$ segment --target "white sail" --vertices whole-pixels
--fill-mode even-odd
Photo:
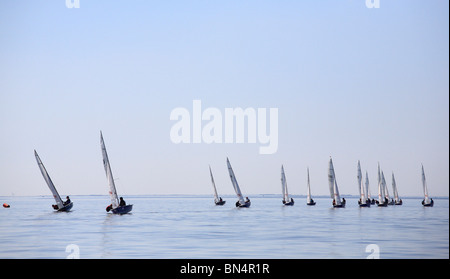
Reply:
[[[105,170],[109,185],[110,188],[109,193],[111,199],[112,209],[116,209],[119,205],[119,201],[114,181],[109,161],[105,145],[102,134],[101,132],[101,136],[100,140],[103,158],[103,162]]]
[[[217,203],[219,200],[218,194],[216,188],[213,176],[211,169],[211,168],[209,165],[210,174],[213,187],[214,191],[214,197],[216,198],[213,200]]]
[[[400,201],[397,188],[395,179],[394,174],[393,172],[392,174],[392,186],[394,194],[394,199],[396,203]]]
[[[309,172],[309,168],[307,168],[307,203],[310,203],[311,201],[311,196],[310,181]]]
[[[333,165],[331,157],[330,156],[329,168],[329,172],[328,174],[330,191],[331,197],[335,202],[336,205],[341,205],[341,199],[339,193],[338,187],[336,179]]]
[[[37,163],[44,178],[48,186],[52,193],[58,207],[58,209],[60,209],[64,207],[63,202],[54,185],[44,166],[37,153],[35,149],[34,151],[35,155],[37,162]]]
[[[427,185],[423,166],[422,164],[422,179],[424,195],[424,204],[430,204],[431,202],[429,197]]]
[[[232,168],[228,158],[227,159],[227,164],[230,176],[230,178],[232,182],[234,189],[241,205],[244,205],[245,203],[245,202],[238,184]]]
[[[289,196],[288,192],[287,183],[286,179],[283,165],[282,164],[281,173],[281,180],[282,192],[283,198],[286,203],[290,202]]]

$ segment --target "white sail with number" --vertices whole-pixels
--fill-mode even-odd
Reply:
[[[106,149],[102,134],[100,131],[101,136],[100,140],[103,158],[103,161],[104,167],[109,185],[109,194],[111,199],[112,209],[116,209],[119,205],[119,201],[114,181]]]
[[[37,162],[37,163],[44,178],[48,186],[51,191],[54,198],[59,209],[63,208],[64,206],[63,202],[54,185],[42,162],[39,157],[35,149],[34,151],[35,155]]]
[[[329,165],[328,178],[329,182],[330,194],[331,197],[334,201],[335,205],[340,206],[341,204],[341,199],[339,193],[338,187],[336,179],[333,165],[331,157],[330,158]]]

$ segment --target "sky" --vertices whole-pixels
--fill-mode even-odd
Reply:
[[[306,195],[306,170],[309,166],[312,195],[328,195],[328,161],[332,157],[341,195],[358,195],[357,162],[368,172],[372,195],[377,193],[377,163],[381,166],[390,188],[393,172],[400,196],[422,196],[421,163],[425,170],[430,196],[449,196],[449,2],[444,0],[379,0],[380,8],[367,8],[365,0],[302,1],[286,0],[211,1],[199,0],[168,1],[138,0],[131,1],[79,0],[80,8],[67,8],[65,0],[0,1],[0,196],[21,195],[50,195],[34,156],[36,150],[61,195],[108,194],[108,186],[102,162],[100,135],[102,131],[119,195],[162,194],[213,194],[209,172],[210,165],[220,195],[234,194],[226,163],[228,156],[244,196],[281,193],[280,171],[283,163],[290,194]],[[224,117],[226,108],[278,109],[278,149],[272,154],[259,154],[260,143],[173,143],[169,133],[176,122],[169,117],[175,108],[185,108],[193,119],[193,100],[201,100],[202,110],[215,107]],[[203,128],[209,121],[202,121]]]

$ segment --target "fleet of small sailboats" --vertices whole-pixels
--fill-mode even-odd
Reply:
[[[56,205],[52,205],[53,209],[54,209],[59,212],[66,211],[70,211],[70,210],[73,206],[73,202],[71,202],[68,196],[66,202],[63,202],[63,201],[60,196],[56,189],[56,188],[51,179],[43,164],[36,151],[35,149],[34,151],[35,157],[37,161],[37,163],[44,178],[48,186],[51,191],[56,202]]]
[[[370,207],[371,204],[376,204],[380,207],[385,207],[389,205],[402,205],[403,201],[399,197],[398,190],[394,174],[392,171],[392,186],[394,198],[390,199],[389,192],[386,183],[385,177],[378,162],[378,200],[372,199],[369,184],[369,180],[367,170],[365,173],[365,182],[363,180],[360,161],[358,159],[357,166],[357,184],[360,197],[358,201],[359,207]],[[104,167],[109,186],[109,192],[111,203],[106,209],[108,213],[110,211],[115,214],[125,214],[132,211],[133,205],[125,203],[122,198],[118,197],[102,133],[100,131],[100,141]],[[49,175],[35,149],[34,151],[35,157],[40,170],[48,186],[51,191],[56,203],[53,207],[56,211],[70,211],[73,205],[68,196],[65,202],[61,199]],[[332,206],[336,208],[343,208],[346,204],[345,198],[341,199],[334,169],[332,158],[330,157],[328,169],[328,177],[330,196],[332,199]],[[247,196],[245,201],[235,175],[228,158],[227,159],[227,165],[233,188],[239,200],[234,204],[238,207],[250,207],[251,203]],[[281,172],[282,203],[286,206],[290,206],[294,205],[294,200],[289,195],[284,167],[282,164]],[[435,203],[429,196],[423,165],[422,166],[422,182],[424,194],[422,205],[426,207],[432,207]],[[219,197],[211,168],[209,165],[210,176],[214,192],[214,204],[221,206],[227,202]],[[315,205],[316,203],[311,196],[310,176],[308,166],[307,171],[307,190],[306,195],[307,201],[306,205]]]

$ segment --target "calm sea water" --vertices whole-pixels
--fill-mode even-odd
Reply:
[[[72,212],[53,212],[51,205],[55,201],[50,197],[1,197],[0,201],[10,203],[11,209],[0,208],[0,258],[65,258],[79,253],[79,258],[156,258],[160,259],[183,258],[268,258],[272,259],[289,258],[365,258],[378,255],[382,258],[449,258],[449,199],[436,199],[434,208],[423,208],[420,198],[404,198],[402,206],[358,208],[356,198],[347,198],[347,208],[332,209],[330,198],[315,198],[317,206],[306,206],[304,197],[294,197],[296,204],[292,207],[283,207],[279,196],[251,196],[252,204],[250,208],[234,208],[235,197],[223,197],[228,203],[224,206],[215,206],[212,197],[179,196],[175,197],[149,196],[123,196],[128,203],[135,204],[132,213],[120,216],[106,213],[105,208],[109,203],[108,196],[71,196],[74,206]]]

